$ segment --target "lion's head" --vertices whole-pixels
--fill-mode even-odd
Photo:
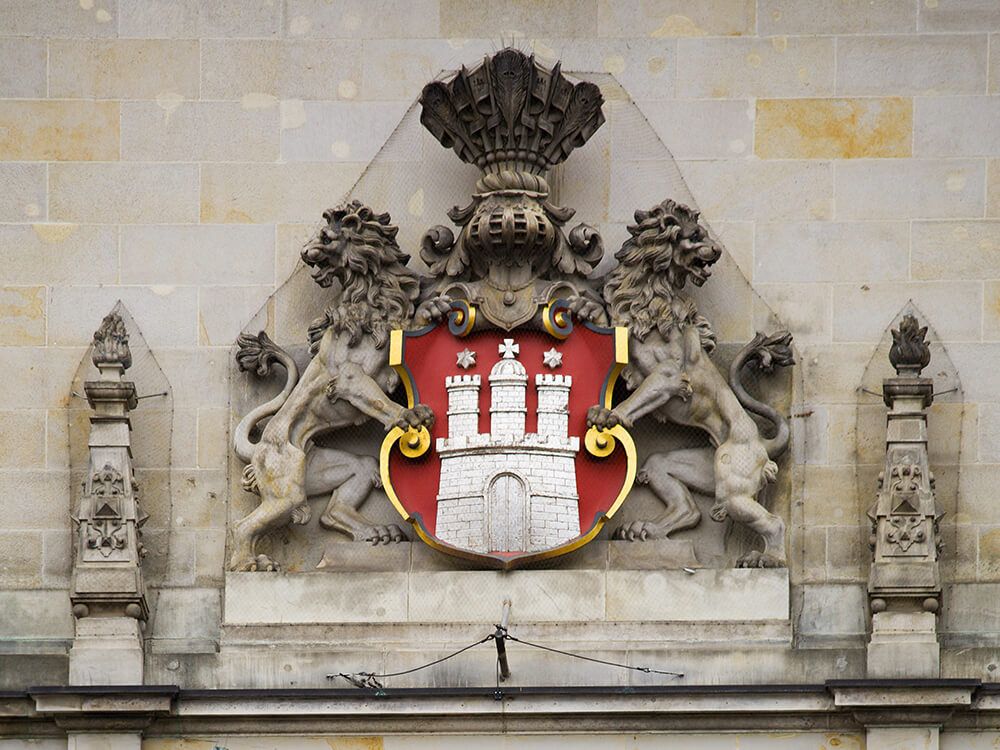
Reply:
[[[629,326],[631,334],[642,340],[655,327],[665,336],[670,327],[682,323],[690,323],[706,329],[705,339],[712,338],[705,319],[697,313],[693,303],[677,293],[689,280],[699,287],[711,276],[711,267],[721,256],[721,249],[699,222],[699,213],[684,205],[668,199],[647,211],[641,210],[635,212],[635,224],[627,227],[631,236],[616,254],[619,264],[610,274],[604,288],[604,297],[610,309],[613,325]]]
[[[405,266],[410,257],[402,252],[395,239],[399,229],[391,223],[389,213],[375,214],[372,209],[356,199],[323,213],[326,223],[303,249],[301,255],[303,262],[311,267],[312,278],[322,287],[330,287],[336,280],[341,290],[336,303],[310,327],[310,339],[315,350],[322,335],[328,328],[349,333],[351,346],[356,345],[365,334],[372,336],[378,349],[385,345],[390,329],[406,326],[414,312],[414,304],[419,294],[419,282],[417,276]]]

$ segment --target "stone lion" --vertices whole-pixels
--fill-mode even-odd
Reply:
[[[388,214],[377,214],[356,200],[324,213],[325,224],[301,252],[314,280],[325,288],[338,281],[340,291],[336,303],[309,329],[313,358],[300,378],[293,359],[263,334],[240,337],[239,367],[265,374],[274,362],[283,365],[287,374],[284,390],[273,399],[251,410],[236,427],[234,442],[237,455],[248,464],[244,472],[244,487],[260,495],[260,505],[234,525],[229,570],[275,570],[275,563],[256,549],[259,538],[290,521],[306,522],[309,516],[308,496],[330,492],[330,501],[321,519],[323,525],[369,541],[399,541],[405,537],[397,526],[380,527],[371,523],[357,510],[377,481],[377,466],[374,459],[328,448],[313,448],[312,442],[319,434],[376,419],[387,428],[432,426],[433,414],[424,404],[408,409],[389,398],[399,381],[385,352],[392,329],[425,324],[448,308],[445,300],[436,307],[414,310],[419,293],[419,278],[405,266],[408,259],[396,242],[397,231]],[[256,444],[249,438],[256,426],[268,418]]]
[[[736,563],[742,567],[785,567],[784,522],[756,501],[761,488],[776,478],[777,466],[773,460],[788,446],[788,424],[774,409],[750,397],[739,381],[744,365],[765,369],[792,364],[790,333],[782,332],[769,337],[759,334],[736,356],[728,382],[708,357],[716,345],[709,321],[699,314],[693,301],[680,292],[688,280],[699,287],[711,276],[711,268],[722,252],[699,222],[699,213],[669,199],[647,211],[636,211],[636,224],[628,227],[631,236],[616,255],[619,265],[607,276],[603,293],[612,325],[630,328],[630,362],[623,375],[632,394],[611,410],[595,405],[588,415],[588,424],[606,429],[620,423],[629,426],[648,413],[663,421],[702,428],[708,435],[713,447],[677,450],[649,456],[637,478],[648,485],[667,507],[657,519],[629,523],[615,531],[618,538],[635,539],[663,538],[673,531],[692,527],[700,521],[700,513],[690,494],[692,489],[716,499],[710,515],[717,522],[729,517],[757,532],[764,540],[764,550],[751,552]],[[763,439],[750,412],[770,422],[774,436]]]

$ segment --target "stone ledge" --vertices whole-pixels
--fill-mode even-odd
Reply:
[[[505,573],[494,571],[377,572],[353,572],[289,574],[269,573],[229,573],[226,577],[223,624],[230,625],[373,623],[428,623],[495,622],[505,598],[513,601],[512,622],[739,622],[787,621],[789,617],[789,578],[787,569],[705,569],[701,570],[524,570]]]

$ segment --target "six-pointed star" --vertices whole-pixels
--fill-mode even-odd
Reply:
[[[464,369],[468,369],[476,364],[476,353],[467,348],[462,351],[457,353],[457,365]]]
[[[562,364],[562,353],[557,351],[555,348],[551,348],[551,349],[543,353],[543,364],[550,368],[560,367]]]

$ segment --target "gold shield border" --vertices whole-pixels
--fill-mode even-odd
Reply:
[[[553,558],[575,551],[593,540],[624,503],[634,484],[637,472],[637,454],[634,441],[624,426],[618,425],[603,432],[609,439],[619,442],[626,455],[626,476],[618,495],[606,513],[584,534],[562,545],[534,553],[528,553],[509,559],[505,559],[452,546],[430,534],[419,520],[411,515],[401,503],[392,483],[389,471],[389,457],[394,445],[403,446],[408,431],[394,426],[386,435],[381,446],[379,460],[380,475],[384,491],[392,504],[403,519],[411,524],[422,541],[442,553],[486,563],[488,567],[507,570],[537,561]],[[615,360],[605,380],[601,397],[605,408],[612,408],[614,385],[628,363],[628,329],[624,327],[606,328],[588,324],[589,328],[602,333],[614,333]],[[409,335],[420,335],[429,331],[429,327],[408,333],[396,328],[390,332],[389,362],[404,384],[408,408],[414,407],[416,390],[410,373],[404,362],[405,338]]]

